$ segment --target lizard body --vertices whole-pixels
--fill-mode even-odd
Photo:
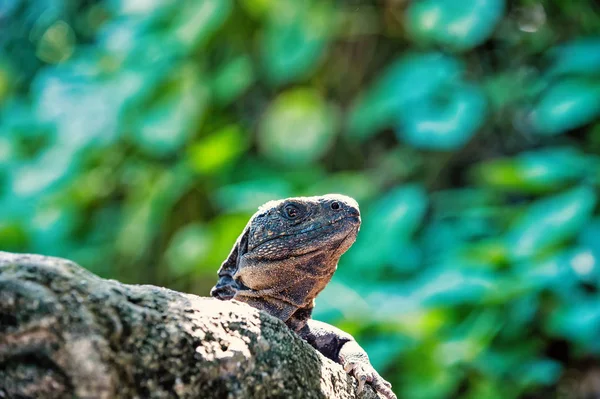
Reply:
[[[359,381],[359,392],[367,382],[388,399],[396,399],[388,382],[383,379],[371,365],[367,354],[350,335],[328,324],[311,319],[315,298],[326,286],[336,269],[339,258],[354,243],[361,223],[358,205],[353,199],[342,195],[332,194],[316,197],[298,197],[269,202],[262,206],[250,219],[218,273],[219,279],[211,291],[211,295],[222,300],[236,299],[281,319],[291,329],[325,356],[340,364]]]

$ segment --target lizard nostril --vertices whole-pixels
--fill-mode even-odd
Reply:
[[[353,207],[349,207],[348,211],[349,215],[354,216],[360,216],[360,214],[359,210]]]

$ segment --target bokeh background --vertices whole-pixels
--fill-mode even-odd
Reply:
[[[206,296],[216,279],[216,271],[251,214],[265,201],[290,196],[339,192],[356,197],[362,208],[363,226],[354,247],[343,257],[333,281],[318,299],[315,317],[334,324],[353,334],[369,353],[374,364],[402,398],[600,398],[600,220],[597,202],[600,172],[600,3],[593,0],[337,0],[2,0],[0,10],[0,250],[65,256],[100,275],[130,283],[151,283]]]

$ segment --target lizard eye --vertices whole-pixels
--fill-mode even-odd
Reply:
[[[335,210],[339,210],[341,207],[340,203],[337,201],[333,201],[335,202],[332,202],[330,206],[331,208],[331,209]]]
[[[291,204],[289,204],[284,207],[284,212],[286,217],[290,219],[294,219],[298,217],[300,213],[300,210],[295,206]]]

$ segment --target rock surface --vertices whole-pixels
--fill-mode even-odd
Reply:
[[[125,285],[113,280],[101,279],[70,261],[35,255],[20,255],[0,252],[0,398],[300,398],[378,398],[369,386],[364,394],[356,395],[357,382],[337,364],[325,358],[293,333],[279,320],[239,302],[231,301],[224,302],[147,285]]]

